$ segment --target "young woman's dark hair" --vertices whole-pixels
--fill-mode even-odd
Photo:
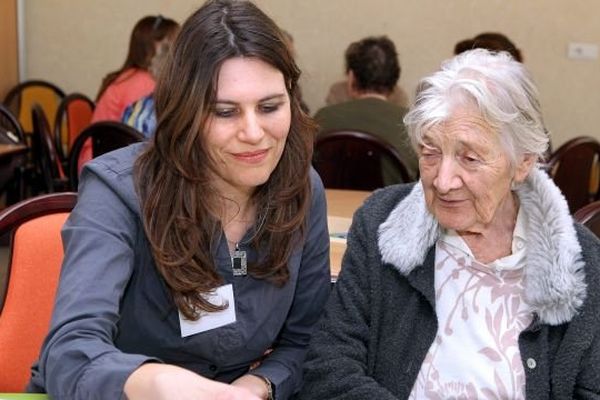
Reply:
[[[204,130],[216,96],[218,74],[224,61],[234,57],[256,58],[273,66],[283,74],[291,104],[291,126],[281,159],[266,183],[256,189],[252,199],[256,205],[255,235],[252,240],[256,247],[269,249],[266,257],[247,267],[249,274],[258,279],[264,279],[281,286],[289,279],[287,262],[295,245],[303,233],[303,222],[310,204],[310,181],[308,177],[315,129],[311,119],[301,111],[297,96],[299,71],[289,51],[283,34],[271,19],[251,3],[225,0],[214,0],[208,2],[187,20],[181,29],[159,77],[155,92],[157,127],[153,142],[136,162],[136,186],[140,196],[144,225],[157,267],[168,285],[178,309],[189,319],[197,319],[200,311],[215,311],[219,308],[205,300],[204,295],[222,284],[222,279],[216,271],[211,250],[220,231],[219,206],[226,200],[210,185],[214,169],[205,147]]]
[[[128,52],[125,62],[119,69],[106,75],[102,82],[101,86],[95,100],[99,100],[105,90],[125,71],[131,68],[136,68],[148,70],[156,51],[155,44],[170,36],[175,34],[179,27],[178,23],[171,19],[160,16],[146,16],[137,22],[131,34]]]
[[[353,43],[348,47],[345,53],[346,65],[347,72],[351,70],[354,75],[356,88],[359,91],[371,91],[388,95],[392,92],[400,76],[401,71],[395,46],[393,42],[385,36],[379,37],[368,37]]]

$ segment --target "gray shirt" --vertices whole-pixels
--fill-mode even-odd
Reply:
[[[34,367],[28,391],[47,391],[53,399],[116,399],[121,397],[125,380],[142,363],[153,361],[179,365],[211,379],[229,382],[248,372],[249,365],[271,347],[274,351],[252,372],[267,377],[274,383],[277,399],[285,399],[298,389],[301,382],[301,366],[314,323],[318,318],[329,291],[329,247],[324,190],[317,174],[311,170],[312,202],[303,239],[289,260],[290,279],[283,288],[249,276],[233,277],[229,252],[224,235],[216,239],[214,258],[216,267],[226,283],[233,284],[237,321],[223,327],[181,338],[178,313],[165,283],[156,269],[142,225],[139,202],[132,180],[132,166],[144,144],[136,144],[96,159],[86,165],[82,175],[78,202],[62,231],[65,255],[50,331],[43,345],[38,363]],[[249,261],[259,257],[259,251],[246,244]],[[253,234],[251,229],[246,235],[247,240]]]

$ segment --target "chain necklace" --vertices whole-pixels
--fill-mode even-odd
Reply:
[[[259,225],[254,231],[251,237],[244,241],[235,242],[233,251],[231,257],[233,276],[247,276],[247,254],[245,250],[240,250],[240,245],[245,245],[251,242],[255,238],[262,228],[266,220],[267,215],[269,207],[267,206],[263,214],[260,219]]]

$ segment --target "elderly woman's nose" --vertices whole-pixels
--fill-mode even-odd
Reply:
[[[449,157],[443,157],[440,163],[438,168],[437,173],[433,181],[433,184],[438,192],[442,193],[446,193],[461,186],[461,179],[459,175],[458,166],[456,162],[453,158]]]
[[[264,134],[264,131],[261,125],[259,117],[256,113],[252,112],[247,112],[241,122],[239,134],[241,140],[252,143],[255,143],[261,140]]]

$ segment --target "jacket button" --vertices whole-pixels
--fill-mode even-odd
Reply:
[[[526,362],[528,368],[531,369],[535,369],[537,365],[536,360],[532,358],[528,358]]]
[[[212,363],[209,367],[209,369],[212,373],[213,372],[217,371],[217,366],[213,364]]]

